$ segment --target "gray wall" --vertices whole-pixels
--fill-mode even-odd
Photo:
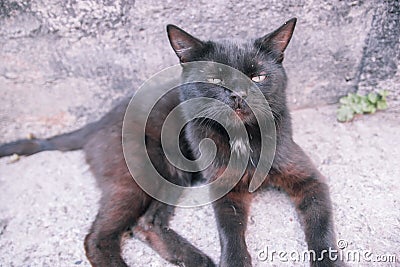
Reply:
[[[289,88],[290,104],[292,108],[323,105],[337,102],[339,96],[358,90],[362,92],[378,89],[388,89],[393,92],[392,98],[396,99],[399,79],[398,69],[400,56],[399,38],[400,24],[400,10],[399,1],[323,1],[290,0],[240,1],[228,0],[206,1],[170,1],[154,0],[146,1],[116,0],[62,1],[0,0],[0,90],[1,94],[0,123],[4,135],[28,131],[43,120],[50,130],[54,132],[63,127],[75,128],[89,120],[97,118],[119,99],[133,90],[153,74],[163,68],[177,63],[177,59],[169,45],[165,31],[166,24],[173,23],[202,39],[235,38],[248,38],[262,36],[292,17],[298,17],[298,23],[293,39],[287,50],[285,65],[290,79]],[[16,120],[21,120],[23,125],[12,129],[7,125]],[[36,117],[30,121],[32,114]]]

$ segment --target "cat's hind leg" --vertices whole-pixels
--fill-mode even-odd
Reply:
[[[88,234],[85,239],[85,248],[86,254],[92,266],[103,267],[123,267],[127,266],[121,255],[121,240],[122,234],[130,229],[137,222],[139,217],[143,214],[151,201],[151,198],[144,193],[134,182],[130,177],[130,180],[133,186],[125,187],[119,187],[115,184],[115,188],[111,188],[103,193],[100,203],[100,208],[95,220]]]
[[[174,211],[174,207],[155,200],[151,204],[144,215],[139,220],[137,224],[133,229],[134,236],[151,246],[157,253],[166,260],[176,265],[188,267],[211,267],[216,266],[210,258],[204,253],[192,245],[192,244],[169,227],[169,221]]]

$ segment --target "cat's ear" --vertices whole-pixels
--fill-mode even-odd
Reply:
[[[168,37],[171,45],[181,62],[186,62],[190,61],[199,53],[204,49],[205,45],[202,41],[192,36],[178,27],[174,25],[168,24],[167,29]]]
[[[255,43],[257,45],[269,52],[278,52],[278,62],[283,62],[283,54],[285,50],[291,39],[296,24],[297,18],[292,18],[276,30],[268,34],[263,37],[256,40]]]

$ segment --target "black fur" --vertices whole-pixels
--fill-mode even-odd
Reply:
[[[245,241],[245,234],[251,196],[248,189],[255,167],[266,159],[260,157],[261,133],[255,115],[267,118],[267,111],[260,101],[252,96],[245,80],[230,72],[220,73],[211,67],[205,72],[209,77],[221,80],[221,84],[212,84],[199,82],[185,85],[165,96],[157,105],[149,117],[146,128],[146,143],[149,155],[156,168],[167,179],[179,185],[189,185],[199,178],[208,181],[218,180],[218,174],[226,168],[232,148],[227,132],[217,121],[224,120],[228,128],[234,129],[243,121],[251,141],[244,147],[252,152],[244,174],[238,184],[226,195],[212,204],[215,212],[222,251],[219,267],[253,266]],[[134,235],[150,245],[166,260],[181,266],[216,266],[210,258],[168,227],[169,220],[173,213],[173,207],[157,201],[144,193],[131,177],[122,155],[121,136],[122,120],[128,100],[126,100],[99,121],[73,133],[44,140],[25,140],[0,146],[0,157],[14,153],[28,155],[45,150],[72,150],[82,148],[103,192],[100,210],[85,241],[87,257],[93,266],[126,266],[121,256],[120,240],[123,232],[132,227]],[[286,103],[286,74],[282,65],[285,50],[290,40],[297,20],[292,19],[270,34],[246,43],[201,41],[173,25],[167,26],[169,40],[183,67],[183,80],[190,80],[197,71],[185,63],[199,61],[210,61],[224,64],[240,71],[248,77],[265,76],[265,80],[258,82],[257,86],[269,103],[276,127],[277,145],[271,169],[262,186],[273,185],[285,189],[296,205],[304,226],[308,247],[320,255],[324,249],[336,248],[332,219],[331,206],[328,188],[322,176],[297,144],[293,142],[290,116]],[[160,140],[160,130],[167,114],[181,102],[202,96],[221,100],[239,115],[227,119],[228,113],[211,106],[193,107],[201,109],[205,118],[192,120],[186,126],[181,137],[181,146],[185,155],[193,160],[200,156],[199,143],[204,138],[213,138],[218,150],[218,156],[209,167],[202,172],[195,174],[182,171],[172,166],[164,156]],[[311,262],[311,266],[342,266],[342,262],[334,262],[327,258],[322,261]],[[128,127],[133,130],[139,126],[132,122]],[[234,90],[227,90],[223,82],[230,85]],[[134,159],[140,161],[142,157],[138,156]],[[147,173],[134,173],[139,176]],[[189,111],[184,109],[183,116]],[[249,105],[256,108],[250,110]]]

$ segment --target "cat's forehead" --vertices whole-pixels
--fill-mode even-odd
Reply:
[[[230,38],[228,39],[221,39],[215,42],[215,44],[219,46],[228,48],[232,49],[236,51],[242,51],[251,50],[253,43],[249,41],[244,41],[241,39],[234,38]]]
[[[224,40],[213,43],[213,48],[211,52],[208,56],[208,60],[210,60],[227,65],[240,70],[244,72],[250,71],[250,69],[256,69],[260,64],[261,60],[261,56],[259,53],[259,49],[255,46],[253,42],[244,42],[240,40]]]

